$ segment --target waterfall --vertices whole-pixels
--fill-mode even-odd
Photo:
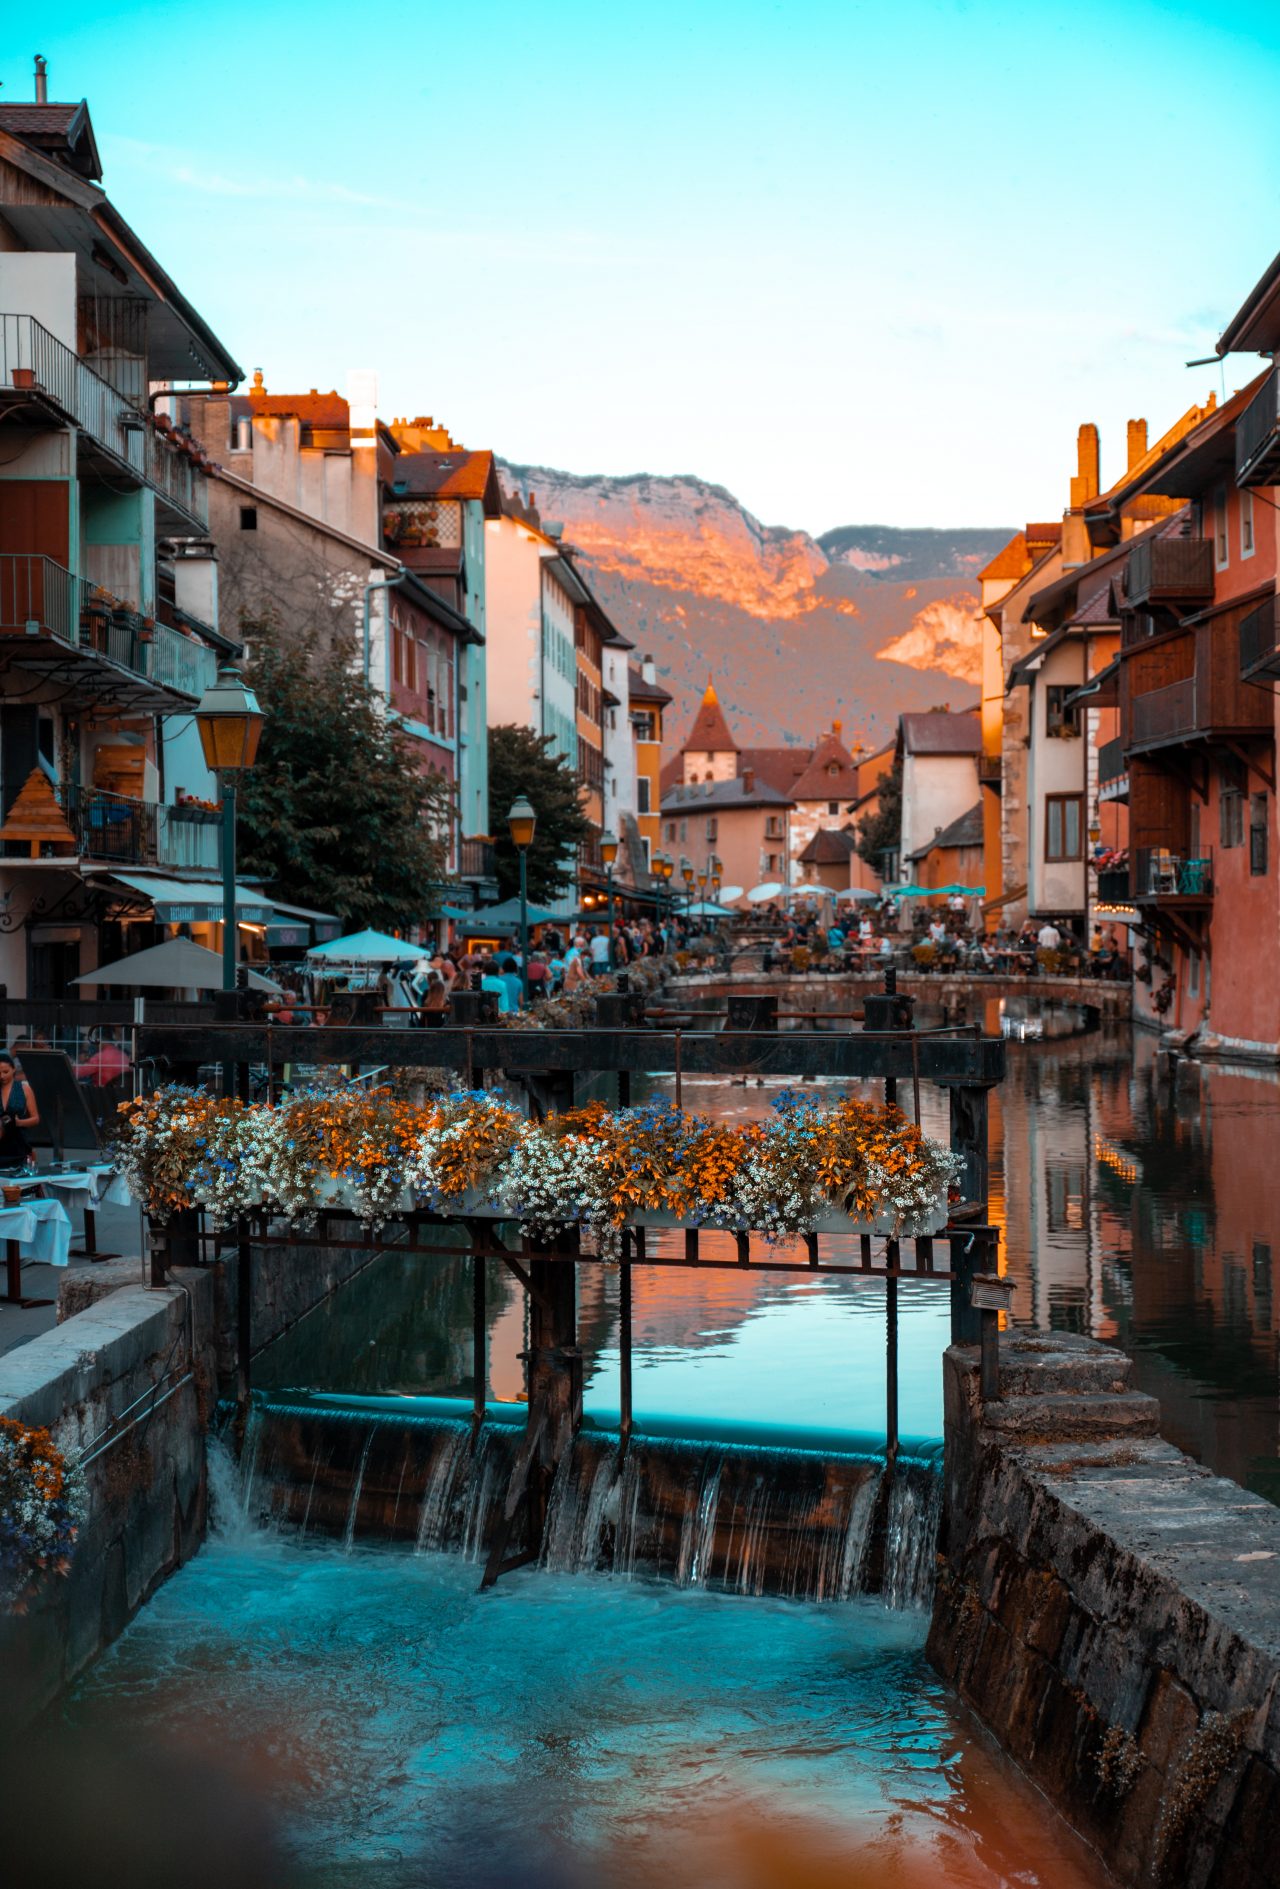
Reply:
[[[627,1442],[589,1419],[559,1463],[546,1495],[540,1559],[549,1571],[606,1571],[618,1578],[658,1578],[689,1586],[827,1602],[874,1590],[893,1608],[925,1606],[931,1595],[941,1500],[940,1450],[919,1449],[888,1466],[872,1440],[824,1438],[821,1449],[770,1443],[756,1430],[745,1440],[634,1434]],[[448,1550],[481,1562],[488,1556],[524,1433],[523,1407],[490,1405],[478,1426],[465,1405],[447,1399],[301,1397],[258,1404],[246,1438],[242,1515],[264,1517],[298,1533],[337,1537],[348,1549],[361,1540],[399,1540],[418,1554]],[[509,1547],[519,1548],[523,1514]]]

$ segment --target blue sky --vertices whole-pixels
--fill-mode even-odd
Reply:
[[[707,0],[387,5],[66,0],[0,60],[4,98],[31,98],[31,54],[49,57],[53,98],[89,97],[111,196],[241,361],[276,390],[343,385],[349,367],[376,367],[384,414],[434,413],[466,444],[579,472],[692,472],[726,485],[765,521],[820,531],[840,523],[986,525],[1056,515],[1064,505],[1078,423],[1101,425],[1104,479],[1119,473],[1126,418],[1145,414],[1155,432],[1221,381],[1217,369],[1190,370],[1280,245],[1280,8],[1222,0],[1212,8],[1136,0],[1058,7],[909,0],[879,5]],[[1229,361],[1225,387],[1244,384],[1256,362]]]

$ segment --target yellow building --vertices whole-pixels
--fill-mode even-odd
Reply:
[[[659,848],[663,725],[664,712],[672,698],[657,682],[655,666],[651,658],[646,657],[639,668],[628,667],[629,718],[633,735],[636,815],[647,867]]]

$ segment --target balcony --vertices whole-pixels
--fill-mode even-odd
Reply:
[[[150,419],[30,315],[0,314],[0,405],[13,411],[42,410],[76,427],[109,456],[113,469],[123,468],[156,491],[179,514],[182,522],[203,532],[209,527],[206,473],[182,446],[168,441]]]
[[[1107,905],[1127,905],[1131,898],[1129,868],[1100,870],[1096,875],[1096,902]]]
[[[1131,698],[1128,750],[1135,752],[1212,739],[1250,740],[1274,735],[1273,705],[1268,694],[1241,679],[1241,640],[1209,622],[1196,626],[1192,675]]]
[[[1118,737],[1099,746],[1097,753],[1097,774],[1100,791],[1109,786],[1113,787],[1125,779],[1128,771],[1123,738]]]
[[[1202,538],[1148,538],[1134,544],[1126,567],[1125,590],[1127,604],[1131,610],[1147,604],[1193,604],[1210,602],[1213,594],[1213,548],[1210,540]]]
[[[1212,852],[1197,856],[1183,855],[1164,848],[1137,849],[1133,857],[1133,897],[1136,902],[1194,910],[1210,908],[1213,899]]]
[[[1244,682],[1262,684],[1271,679],[1280,679],[1280,596],[1269,597],[1241,620],[1239,632],[1240,676]]]
[[[100,657],[120,671],[122,684],[135,679],[138,686],[123,693],[136,696],[136,707],[163,710],[167,705],[159,690],[198,698],[215,678],[218,661],[213,649],[169,625],[151,623],[131,605],[115,599],[50,559],[26,554],[0,554],[0,651],[26,669],[66,669],[66,650],[76,651],[89,663]],[[105,695],[100,671],[90,686],[97,697]],[[4,638],[22,639],[20,644],[3,650]]]
[[[983,753],[978,756],[978,776],[980,784],[996,787],[1002,783],[1002,754],[990,755]]]
[[[204,808],[154,803],[89,786],[66,786],[59,793],[63,814],[76,839],[74,858],[109,864],[217,871],[220,864],[220,814]],[[5,846],[7,856],[23,856],[24,843],[14,842]],[[50,856],[59,856],[51,845]]]
[[[1275,483],[1280,469],[1280,369],[1273,368],[1252,400],[1240,416],[1235,426],[1236,482],[1242,486],[1251,487]]]
[[[496,871],[494,847],[490,840],[479,838],[462,838],[459,843],[459,877],[465,880],[496,881]]]

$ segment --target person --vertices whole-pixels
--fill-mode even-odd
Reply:
[[[880,941],[878,955],[883,964],[888,964],[893,961],[893,946],[888,934],[882,934]]]
[[[18,1072],[16,1060],[12,1054],[0,1052],[0,1167],[24,1167],[32,1155],[25,1131],[36,1127],[40,1121],[39,1109]]]
[[[551,975],[545,955],[541,950],[535,949],[530,952],[527,976],[531,1003],[546,997],[551,979]]]
[[[449,991],[444,979],[439,971],[433,968],[428,971],[422,1005],[424,1027],[442,1028],[449,1005]]]
[[[562,987],[567,994],[581,988],[588,980],[583,941],[576,940],[565,955]]]
[[[589,954],[592,973],[598,975],[605,973],[609,968],[610,943],[608,933],[597,929],[591,933],[589,944]]]
[[[837,921],[833,922],[827,933],[827,944],[831,953],[837,955],[843,951],[846,934]]]
[[[512,955],[507,955],[501,961],[501,979],[507,991],[509,1000],[507,1008],[509,1014],[519,1013],[523,1006],[524,989],[516,958]]]
[[[498,999],[499,1014],[510,1014],[512,1007],[509,988],[499,972],[490,953],[485,953],[480,960],[480,991],[494,994]]]
[[[1062,941],[1061,933],[1050,919],[1046,918],[1045,922],[1040,928],[1036,936],[1036,943],[1041,951],[1057,952],[1060,948]]]
[[[945,924],[940,916],[934,918],[930,924],[928,934],[929,940],[939,951],[948,944],[948,932]]]

